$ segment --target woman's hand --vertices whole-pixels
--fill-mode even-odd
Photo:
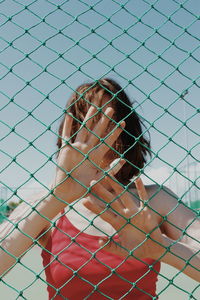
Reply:
[[[91,180],[98,180],[103,176],[103,172],[99,167],[104,158],[105,155],[121,133],[122,129],[125,125],[125,122],[121,122],[120,127],[118,126],[105,137],[105,132],[113,115],[114,111],[111,107],[107,108],[99,121],[95,125],[93,117],[97,114],[97,109],[91,106],[85,118],[81,127],[76,136],[74,143],[70,143],[73,117],[72,115],[66,115],[62,135],[63,142],[59,154],[57,164],[58,166],[54,186],[54,194],[60,199],[69,203],[79,198],[87,193]],[[123,164],[123,160],[113,169],[113,173],[117,173]]]
[[[119,237],[119,242],[111,241],[107,238],[103,239],[101,238],[99,242],[103,249],[118,255],[125,256],[131,254],[137,258],[148,258],[159,259],[166,251],[163,245],[164,240],[155,214],[145,203],[148,199],[147,193],[141,179],[139,177],[135,182],[141,205],[138,207],[135,203],[131,194],[120,186],[115,180],[106,176],[107,188],[100,183],[94,181],[91,183],[92,191],[97,197],[97,198],[91,195],[84,200],[84,204],[88,209],[97,214],[100,214],[101,218],[112,225],[117,232]],[[101,198],[102,200],[96,199]]]

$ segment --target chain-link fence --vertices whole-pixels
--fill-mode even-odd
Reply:
[[[66,101],[78,85],[90,81],[98,82],[100,78],[111,77],[118,81],[130,97],[133,104],[132,110],[138,114],[146,126],[145,132],[150,131],[152,143],[152,156],[143,168],[139,170],[145,183],[158,184],[161,190],[166,185],[176,192],[182,204],[194,211],[197,219],[200,198],[199,189],[199,79],[199,20],[200,4],[198,0],[156,0],[126,0],[117,1],[113,0],[85,1],[80,0],[56,1],[39,0],[31,1],[0,0],[0,105],[1,119],[0,123],[1,137],[0,157],[1,163],[1,207],[2,215],[8,218],[9,212],[19,202],[27,201],[27,196],[24,190],[48,189],[47,185],[53,176],[56,163],[55,155],[57,151],[54,146],[58,137],[58,123],[65,113]],[[167,282],[159,294],[161,298],[173,286],[177,286],[175,280],[182,274],[178,270],[172,278],[159,274],[158,278]],[[35,299],[27,296],[31,283],[20,290],[16,289],[4,278],[1,282],[16,293],[16,299]],[[197,282],[194,288],[189,290],[184,286],[179,289],[189,299],[199,299],[199,286]],[[45,281],[41,274],[33,271],[19,260],[22,267],[34,275],[35,281]],[[113,299],[105,294],[99,294],[102,299]],[[157,299],[146,292],[146,299]],[[137,282],[132,284],[130,291],[137,287]],[[98,289],[96,285],[92,284],[93,289]],[[126,299],[128,294],[119,299]],[[10,205],[9,211],[5,205]],[[118,267],[113,269],[117,273]],[[87,298],[91,298],[93,291]]]

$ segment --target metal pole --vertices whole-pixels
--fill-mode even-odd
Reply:
[[[186,101],[185,96],[189,94],[188,90],[186,90],[182,93],[181,98],[183,101],[183,108],[184,122],[186,122],[187,118],[186,107],[187,99]],[[186,198],[186,200],[189,206],[191,206],[191,198],[190,187],[190,183],[188,179],[187,182],[187,188],[188,192]],[[187,128],[186,125],[184,129],[185,137],[186,149],[188,152],[189,148],[189,144]],[[189,180],[190,178],[190,174],[189,167],[190,163],[189,161],[189,157],[187,154],[186,161],[186,174],[188,178]]]

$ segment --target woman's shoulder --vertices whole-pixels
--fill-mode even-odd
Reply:
[[[162,215],[165,215],[170,207],[171,208],[176,206],[178,197],[177,196],[174,192],[172,192],[170,188],[166,187],[165,185],[153,184],[151,185],[145,185],[145,189],[146,189],[148,195],[148,199],[147,203],[148,207],[149,207],[158,212]],[[137,191],[134,183],[132,183],[129,187],[129,191],[130,191],[137,196]]]
[[[177,195],[169,188],[166,186],[162,184],[158,184],[154,183],[156,184],[146,185],[145,184],[145,188],[150,197],[154,198],[155,197],[159,197],[165,195],[165,197],[171,197],[175,199],[177,199]],[[132,182],[128,187],[129,190],[134,192],[135,191],[136,193],[136,187],[134,182]]]
[[[177,199],[177,195],[169,188],[167,186],[160,184],[162,185],[157,184],[153,184],[151,185],[146,185],[145,187],[147,191],[151,197],[162,197],[164,196],[170,198]]]

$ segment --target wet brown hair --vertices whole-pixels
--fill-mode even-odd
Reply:
[[[104,107],[105,101],[109,102],[109,106],[113,107],[115,112],[112,118],[117,123],[124,119],[126,124],[125,128],[118,139],[113,146],[116,151],[109,150],[108,152],[112,151],[113,159],[121,156],[118,153],[122,154],[126,162],[116,176],[119,182],[123,184],[128,184],[130,180],[133,176],[138,175],[146,162],[146,156],[151,154],[150,149],[150,143],[148,139],[143,136],[142,129],[143,124],[138,115],[133,108],[130,100],[125,92],[117,82],[111,79],[106,78],[95,82],[81,85],[76,90],[68,101],[66,111],[72,113],[74,118],[72,126],[72,131],[71,135],[75,134],[80,127],[83,120],[92,103],[101,108]],[[64,120],[63,119],[60,125],[58,134],[61,136],[63,127]],[[61,146],[61,139],[59,136],[57,143],[59,149]],[[75,137],[71,139],[73,143]],[[114,127],[114,122],[111,126]]]

